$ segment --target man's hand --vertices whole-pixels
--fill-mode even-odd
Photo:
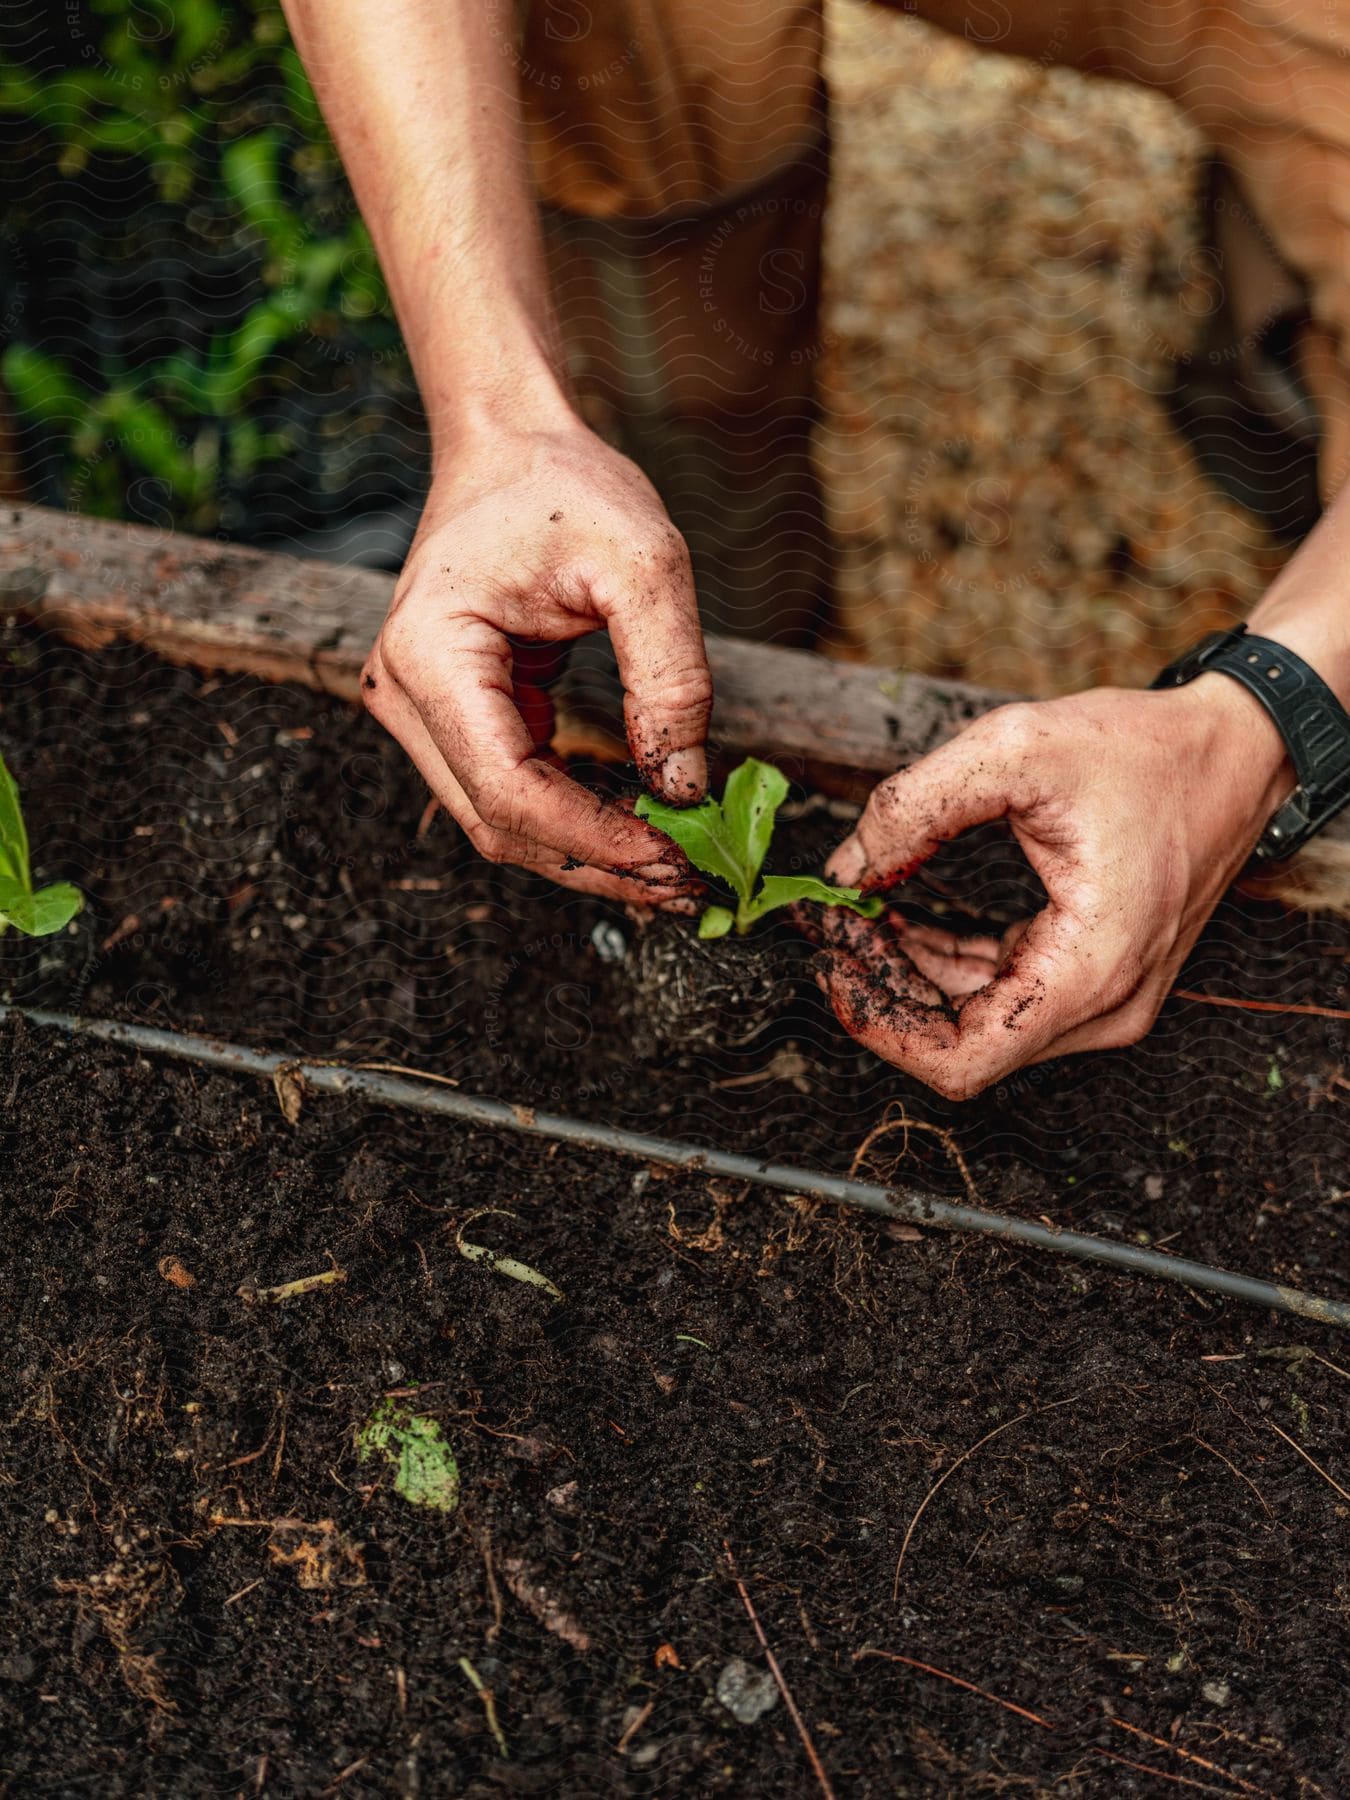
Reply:
[[[894,913],[874,923],[831,909],[824,930],[831,961],[820,982],[844,1027],[875,1053],[952,1098],[966,1098],[1017,1068],[1063,1054],[1132,1044],[1148,1032],[1187,952],[1294,779],[1278,732],[1256,700],[1223,674],[1207,674],[1179,691],[1148,693],[1103,689],[1068,699],[1002,707],[914,766],[879,784],[853,834],[838,848],[827,869],[836,881],[876,892],[909,874],[945,841],[982,822],[1006,817],[1047,890],[1048,904],[1026,928],[974,943],[904,925]]]
[[[643,475],[582,426],[571,403],[518,110],[517,7],[509,0],[283,0],[291,28],[369,224],[411,356],[430,428],[435,475],[420,529],[362,683],[368,707],[407,748],[435,793],[488,858],[526,863],[556,880],[618,898],[688,907],[689,869],[669,839],[570,781],[545,755],[551,724],[540,661],[568,641],[607,626],[626,682],[629,738],[646,784],[671,804],[695,803],[705,790],[704,738],[712,696],[685,547]]]
[[[488,859],[522,864],[567,885],[618,898],[693,911],[691,870],[668,838],[568,778],[547,756],[553,711],[532,679],[553,647],[605,627],[611,634],[626,692],[625,715],[632,754],[650,790],[674,806],[697,802],[707,788],[704,743],[712,697],[687,550],[649,483],[633,465],[579,424],[574,428],[491,434],[461,442],[446,474],[436,481],[387,619],[362,675],[365,704],[410,753],[433,791]]]

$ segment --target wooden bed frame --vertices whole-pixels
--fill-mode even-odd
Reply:
[[[270,680],[295,682],[356,701],[362,662],[387,610],[393,576],[37,507],[15,506],[0,511],[0,607],[91,648],[121,637],[144,645],[171,662],[213,672],[249,673]],[[878,777],[922,756],[982,713],[1015,697],[965,684],[830,660],[812,653],[708,635],[707,646],[716,692],[712,748],[724,760],[755,752],[771,757],[795,776],[833,794],[862,799]],[[1263,890],[1290,902],[1350,908],[1350,819],[1347,812],[1301,857],[1262,879]],[[555,748],[611,761],[627,756],[616,709],[588,685],[563,676],[554,694],[558,714]]]

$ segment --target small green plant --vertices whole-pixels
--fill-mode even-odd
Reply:
[[[392,1471],[394,1488],[408,1503],[447,1513],[455,1509],[459,1500],[460,1478],[457,1462],[436,1420],[417,1414],[385,1397],[356,1434],[357,1457],[363,1463],[375,1457],[387,1463]]]
[[[28,839],[16,783],[0,756],[0,934],[10,925],[28,936],[46,936],[61,930],[80,910],[84,900],[79,890],[69,883],[54,883],[35,892],[32,886]]]
[[[713,904],[704,911],[699,922],[699,938],[721,938],[733,930],[743,935],[768,913],[803,900],[826,905],[842,905],[865,917],[875,917],[881,910],[880,899],[863,899],[859,889],[833,886],[814,876],[759,876],[772,838],[776,813],[788,792],[788,781],[779,769],[750,757],[729,776],[720,802],[710,796],[694,808],[676,809],[645,795],[638,800],[636,814],[676,842],[698,870],[725,883],[737,897],[735,909]]]

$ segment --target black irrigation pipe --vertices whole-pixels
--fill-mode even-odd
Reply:
[[[1146,1249],[945,1200],[912,1188],[891,1188],[692,1145],[540,1111],[529,1106],[461,1093],[431,1083],[324,1061],[306,1061],[186,1033],[0,1004],[0,1020],[15,1016],[35,1025],[239,1073],[271,1078],[281,1071],[299,1070],[310,1089],[423,1112],[472,1124],[592,1149],[630,1159],[738,1180],[922,1225],[1004,1239],[1298,1315],[1327,1324],[1350,1328],[1350,1304]]]

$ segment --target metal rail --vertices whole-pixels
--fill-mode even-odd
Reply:
[[[530,1106],[458,1092],[432,1083],[326,1061],[310,1061],[186,1033],[0,1004],[0,1020],[15,1016],[35,1025],[246,1075],[271,1077],[281,1070],[300,1070],[308,1087],[318,1092],[345,1095],[493,1129],[574,1145],[633,1160],[723,1177],[821,1200],[918,1225],[997,1238],[1222,1295],[1340,1327],[1350,1327],[1350,1304],[1144,1248],[946,1200],[911,1187],[886,1187],[536,1110]]]

